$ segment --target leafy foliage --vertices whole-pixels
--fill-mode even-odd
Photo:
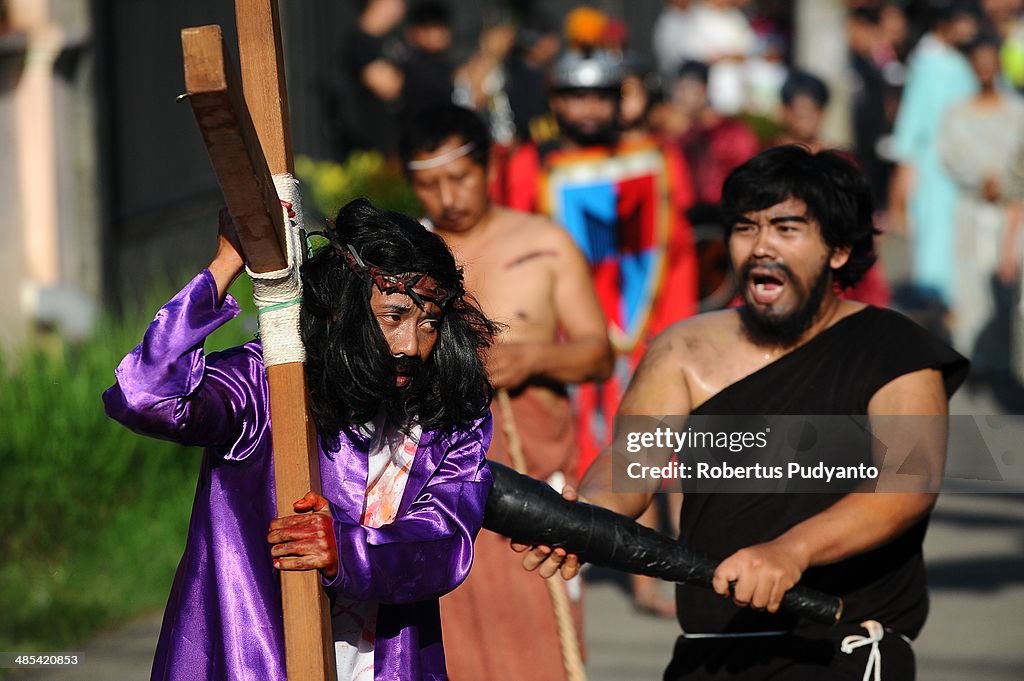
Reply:
[[[303,156],[296,157],[296,173],[305,187],[314,207],[323,215],[333,219],[341,207],[350,201],[362,197],[368,198],[377,208],[398,211],[414,217],[420,215],[421,209],[397,163],[387,161],[380,153],[368,152],[353,152],[343,164],[327,161],[319,161]]]
[[[114,380],[113,372],[122,357],[138,343],[149,319],[138,315],[131,319],[104,319],[89,340],[74,345],[56,337],[43,337],[11,356],[0,358],[0,494],[9,508],[0,518],[0,611],[0,650],[59,650],[105,626],[164,605],[183,545],[200,462],[199,451],[138,436],[106,417],[100,395]],[[207,350],[220,349],[251,339],[254,321],[250,312],[219,330],[207,344]],[[243,277],[232,292],[244,303],[251,300],[247,279]],[[151,295],[153,311],[169,296]]]

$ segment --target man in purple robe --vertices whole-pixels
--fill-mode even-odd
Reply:
[[[491,438],[490,389],[482,358],[496,329],[464,293],[462,274],[443,241],[406,216],[379,212],[363,199],[343,207],[325,245],[302,268],[303,292],[300,319],[312,416],[316,424],[323,496],[311,492],[293,504],[297,515],[276,519],[268,389],[259,340],[204,357],[204,338],[240,311],[226,291],[244,266],[228,220],[223,219],[218,251],[211,264],[160,310],[141,342],[118,366],[115,384],[103,394],[107,414],[137,432],[205,448],[186,547],[172,587],[153,666],[152,679],[286,679],[278,570],[319,569],[332,603],[332,618],[339,679],[446,679],[437,600],[467,577],[491,479],[484,457]]]

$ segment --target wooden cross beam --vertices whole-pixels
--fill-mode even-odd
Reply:
[[[187,28],[181,34],[185,66],[186,91],[211,158],[227,206],[234,219],[248,267],[259,274],[286,267],[284,222],[272,175],[292,172],[292,158],[278,11],[276,0],[235,0],[240,53],[244,77],[244,99],[237,74],[227,56],[219,25]],[[321,492],[315,428],[309,416],[304,364],[296,362],[268,367],[277,507],[278,516],[293,514],[291,504],[310,490]],[[282,571],[281,580],[287,676],[293,681],[332,681],[336,677],[329,605],[316,571]]]

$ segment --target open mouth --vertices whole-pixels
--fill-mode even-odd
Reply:
[[[752,269],[748,278],[751,294],[755,302],[759,304],[768,305],[775,303],[784,292],[787,278],[776,270]]]

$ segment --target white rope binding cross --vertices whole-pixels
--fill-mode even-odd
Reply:
[[[882,681],[881,670],[881,652],[879,648],[879,643],[884,635],[884,628],[880,623],[874,620],[868,620],[860,623],[868,632],[868,636],[852,635],[846,637],[842,640],[840,648],[843,653],[851,655],[856,648],[871,644],[871,650],[868,656],[867,663],[862,681],[869,681],[873,671],[873,681]]]
[[[289,173],[272,176],[274,181],[284,214],[286,242],[286,268],[271,272],[257,273],[245,268],[252,280],[254,301],[259,315],[259,327],[265,367],[305,361],[305,353],[301,338],[299,324],[302,296],[302,287],[299,270],[302,260],[303,246],[300,231],[304,224],[298,180]]]

